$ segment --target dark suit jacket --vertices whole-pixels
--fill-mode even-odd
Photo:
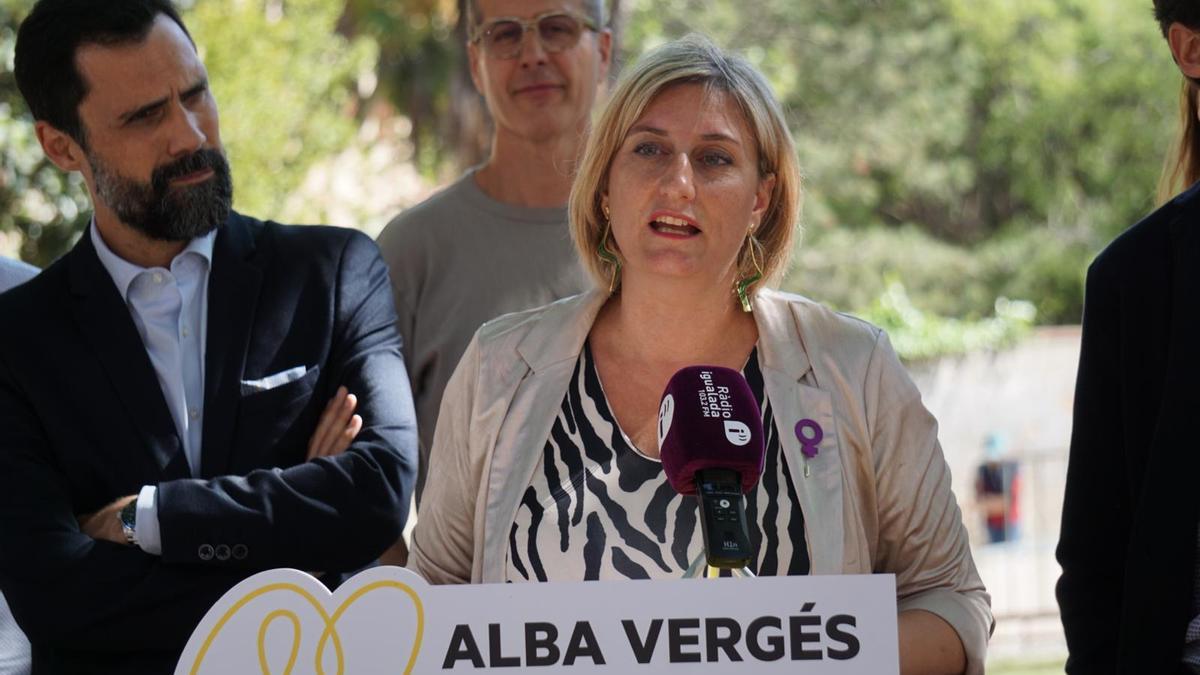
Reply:
[[[1068,673],[1182,673],[1179,663],[1192,605],[1200,487],[1200,445],[1196,432],[1200,416],[1200,186],[1195,186],[1124,233],[1095,259],[1088,274],[1073,430],[1058,558],[1064,571],[1056,590],[1070,652]]]
[[[202,477],[193,479],[154,371],[129,312],[87,237],[33,281],[0,297],[0,584],[34,649],[34,673],[169,673],[191,632],[210,605],[236,582],[257,571],[281,566],[332,573],[354,570],[373,560],[401,533],[415,476],[416,430],[386,269],[371,239],[351,230],[264,223],[234,214],[216,237],[209,283]],[[163,556],[150,556],[139,549],[91,539],[79,532],[75,516],[92,512],[147,485],[157,485]],[[306,444],[324,405],[341,383],[357,394],[364,427],[349,451],[337,457],[305,462]],[[240,383],[303,365],[310,369],[303,378],[264,392],[242,394]]]

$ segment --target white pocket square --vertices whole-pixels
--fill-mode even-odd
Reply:
[[[241,380],[241,391],[243,395],[270,390],[300,379],[308,372],[308,368],[304,366],[298,366],[255,380]]]

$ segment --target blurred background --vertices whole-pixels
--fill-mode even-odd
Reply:
[[[998,627],[992,645],[990,673],[1060,672],[1065,652],[1052,589],[1059,570],[1052,557],[1060,515],[1085,266],[1107,242],[1154,207],[1156,183],[1175,130],[1180,80],[1145,0],[609,0],[619,57],[613,75],[645,49],[694,30],[746,56],[767,74],[787,109],[806,179],[803,236],[784,286],[887,327],[942,426],[942,438],[983,578],[992,592]],[[294,222],[325,222],[377,233],[391,217],[427,196],[484,157],[490,122],[466,72],[460,0],[184,0],[185,19],[200,46],[222,114],[222,134],[235,172],[235,207],[256,216]],[[44,160],[12,77],[13,42],[29,0],[0,0],[0,253],[46,266],[73,244],[88,220],[88,203],[78,176],[65,176]]]

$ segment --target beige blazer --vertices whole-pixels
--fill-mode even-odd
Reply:
[[[968,674],[982,673],[987,641],[993,625],[989,597],[976,570],[937,436],[937,426],[881,329],[834,312],[804,297],[763,289],[754,300],[754,315],[759,331],[758,347],[767,397],[776,415],[781,448],[790,466],[801,467],[805,460],[792,426],[802,418],[815,419],[826,433],[816,457],[808,461],[810,472],[792,472],[803,513],[813,574],[895,573],[899,610],[925,609],[943,618],[958,631],[968,655]],[[508,535],[522,496],[533,477],[583,345],[607,293],[593,291],[532,310],[503,316],[480,327],[445,390],[431,455],[428,478],[413,539],[410,566],[433,584],[503,582]]]

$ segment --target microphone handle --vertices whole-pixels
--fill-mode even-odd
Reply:
[[[730,469],[713,468],[700,470],[696,474],[697,496],[700,501],[701,522],[707,565],[717,568],[740,570],[748,566],[752,557],[740,473]]]

